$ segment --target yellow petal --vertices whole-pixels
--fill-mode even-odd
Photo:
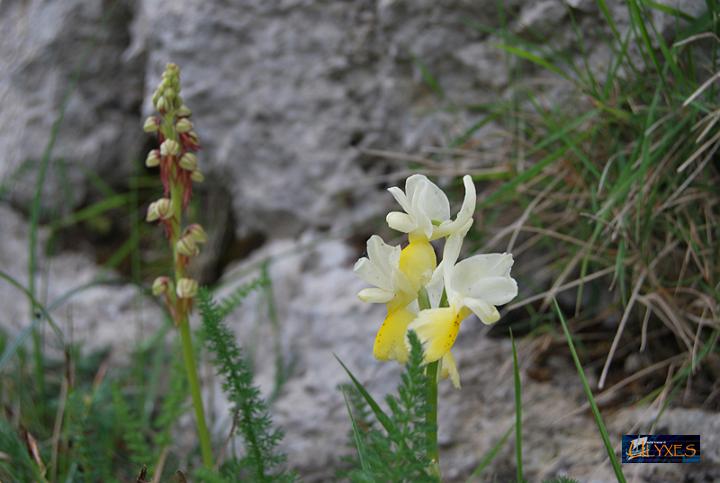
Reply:
[[[441,368],[441,377],[444,379],[449,377],[451,379],[453,386],[457,389],[461,388],[460,380],[455,359],[451,351],[449,351],[442,357]]]
[[[380,360],[396,360],[401,363],[405,363],[408,358],[408,349],[405,342],[405,337],[407,328],[417,315],[406,308],[403,308],[389,312],[377,334],[374,344],[373,351],[374,356]]]
[[[408,279],[411,283],[416,292],[431,279],[430,278],[437,265],[437,261],[435,252],[429,241],[424,237],[411,235],[409,244],[401,251],[399,263],[400,270]]]
[[[468,313],[464,310],[458,311],[452,308],[437,308],[435,309],[428,309],[420,311],[417,317],[407,329],[414,330],[423,344],[424,350],[424,361],[428,363],[436,361],[440,359],[447,354],[454,344],[462,321]]]

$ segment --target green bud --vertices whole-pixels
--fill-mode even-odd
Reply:
[[[172,217],[171,203],[170,199],[166,198],[162,198],[150,204],[148,208],[146,219],[149,222],[153,222],[159,220],[166,220]]]
[[[196,170],[192,172],[191,176],[191,180],[198,183],[202,183],[203,182],[205,178],[203,174],[198,170]]]
[[[160,151],[156,149],[155,150],[151,150],[148,154],[145,161],[145,165],[149,168],[155,167],[159,166],[160,162]]]
[[[179,254],[188,257],[198,256],[199,250],[195,242],[190,236],[185,236],[176,242],[176,249]]]
[[[186,299],[193,298],[197,294],[198,288],[198,282],[190,278],[181,278],[178,282],[176,289],[176,293],[179,298]]]
[[[176,130],[180,133],[185,133],[191,131],[193,127],[192,122],[186,118],[182,118],[176,122]]]
[[[208,238],[206,233],[200,224],[190,224],[184,231],[184,237],[188,237],[192,239],[196,244],[203,244],[207,242]]]
[[[179,143],[171,139],[167,139],[160,145],[160,152],[162,156],[174,156],[180,153],[180,147]]]
[[[151,133],[156,132],[160,129],[159,128],[156,116],[149,116],[145,121],[143,127],[144,132]]]
[[[197,158],[195,154],[189,152],[185,152],[179,160],[179,164],[182,169],[193,172],[197,169]]]
[[[190,109],[184,104],[182,104],[178,109],[175,114],[179,117],[187,117],[191,116],[192,113]]]
[[[162,112],[166,111],[169,105],[168,101],[167,100],[164,95],[161,95],[155,105],[158,110]]]
[[[159,296],[164,294],[168,292],[170,288],[172,283],[169,277],[165,276],[160,276],[155,279],[152,286],[152,292],[154,296]]]

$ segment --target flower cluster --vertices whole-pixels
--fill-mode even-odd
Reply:
[[[195,153],[200,147],[198,137],[190,120],[191,111],[183,102],[180,96],[180,83],[179,68],[174,64],[168,64],[161,81],[153,96],[153,103],[158,113],[147,118],[143,127],[145,132],[157,134],[160,147],[149,152],[145,162],[146,166],[151,168],[159,167],[163,190],[163,197],[149,204],[146,218],[148,222],[161,222],[173,249],[175,270],[175,280],[165,277],[158,277],[153,284],[153,294],[163,297],[177,324],[185,317],[197,292],[198,282],[185,276],[185,269],[190,259],[199,254],[199,246],[207,242],[207,235],[200,225],[194,223],[182,229],[182,215],[192,196],[192,182],[202,182],[204,177],[198,169],[198,161]]]
[[[472,224],[476,198],[475,187],[470,176],[463,177],[465,196],[461,207],[455,218],[451,218],[449,201],[444,192],[423,175],[412,175],[406,180],[405,191],[395,187],[388,189],[404,211],[388,213],[387,221],[390,228],[407,234],[409,243],[403,248],[386,244],[381,237],[374,235],[367,241],[367,256],[359,259],[353,268],[359,277],[372,286],[361,291],[358,295],[365,302],[387,304],[387,315],[376,336],[373,351],[375,357],[380,360],[395,360],[403,364],[407,361],[409,348],[406,336],[410,329],[416,333],[423,345],[425,363],[440,361],[442,377],[450,377],[456,387],[460,387],[459,374],[451,351],[463,320],[473,313],[485,324],[491,324],[500,319],[496,306],[507,303],[517,295],[517,284],[510,276],[513,259],[511,254],[503,253],[477,255],[458,261],[463,240]],[[438,263],[431,241],[444,239],[442,260]]]

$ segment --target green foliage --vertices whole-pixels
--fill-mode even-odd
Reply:
[[[371,414],[375,413],[377,417],[379,407],[351,373],[354,386],[347,385],[342,388],[345,396],[353,428],[353,441],[358,455],[354,465],[359,467],[350,470],[346,475],[351,481],[358,482],[390,481],[397,482],[405,481],[410,482],[437,481],[437,477],[431,473],[432,463],[427,457],[429,441],[428,434],[431,430],[426,421],[427,404],[427,378],[423,361],[422,345],[413,331],[408,335],[411,347],[410,355],[396,395],[390,395],[385,399],[391,413],[379,417],[380,427],[372,421]]]
[[[277,451],[277,446],[282,437],[282,432],[273,428],[267,404],[261,397],[259,389],[253,385],[253,375],[231,331],[223,324],[222,317],[223,311],[214,302],[210,293],[205,289],[201,289],[198,295],[199,304],[207,348],[213,356],[213,363],[223,379],[223,388],[233,405],[237,420],[238,430],[244,438],[246,451],[245,456],[236,463],[230,463],[234,467],[236,479],[245,474],[244,478],[259,482],[282,481],[292,481],[295,476],[280,469],[286,457]]]
[[[256,290],[269,287],[270,285],[270,279],[267,270],[263,270],[259,277],[242,285],[236,289],[229,295],[222,299],[217,305],[215,310],[220,319],[224,319],[226,317],[239,307],[250,294]]]
[[[26,449],[24,442],[20,440],[19,436],[7,422],[0,420],[0,452],[4,453],[0,461],[0,480],[5,481],[43,481],[38,467],[31,458],[29,453]]]

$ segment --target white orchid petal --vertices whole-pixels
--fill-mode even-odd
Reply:
[[[367,242],[367,252],[370,260],[389,280],[394,266],[397,266],[400,254],[400,246],[394,247],[385,243],[379,235],[372,235]]]
[[[502,305],[507,303],[516,297],[518,292],[517,284],[514,279],[507,277],[486,277],[473,281],[469,286],[463,287],[463,296],[481,299],[493,305]]]
[[[426,289],[431,307],[435,308],[440,306],[440,303],[444,286],[443,267],[438,266],[434,272],[430,280],[426,286]]]
[[[367,288],[362,290],[358,293],[358,297],[364,302],[371,303],[386,303],[393,299],[394,293],[390,291],[378,288]]]
[[[464,175],[463,180],[465,191],[465,196],[460,210],[456,216],[455,220],[442,223],[437,227],[433,235],[433,239],[448,236],[464,228],[467,223],[473,224],[473,216],[477,201],[476,190],[472,178],[468,175]]]
[[[430,220],[442,223],[450,218],[450,208],[448,199],[444,192],[436,185],[426,178],[425,182],[419,185],[411,201],[413,208],[427,216]]]
[[[411,217],[405,213],[399,212],[391,212],[387,215],[386,219],[388,226],[393,229],[405,233],[409,233],[414,231],[418,228],[417,225]]]
[[[392,290],[392,284],[390,279],[374,264],[368,259],[368,258],[364,257],[356,262],[353,270],[362,280],[371,285],[388,290]]]
[[[506,253],[495,253],[493,254],[485,254],[475,255],[464,260],[458,263],[457,269],[472,274],[472,277],[477,278],[492,276],[498,276],[505,277],[509,276],[511,268],[514,262],[512,254]]]
[[[405,193],[409,202],[412,204],[413,199],[414,199],[418,192],[418,189],[423,185],[430,182],[428,178],[424,175],[418,174],[414,174],[407,178],[405,184]]]
[[[490,325],[498,321],[500,317],[500,315],[496,307],[480,299],[469,298],[464,300],[465,305],[474,313],[475,313],[484,324]]]
[[[392,187],[387,190],[393,195],[393,196],[403,209],[404,211],[408,213],[412,210],[411,203],[409,199],[406,195],[400,188],[396,187]]]

